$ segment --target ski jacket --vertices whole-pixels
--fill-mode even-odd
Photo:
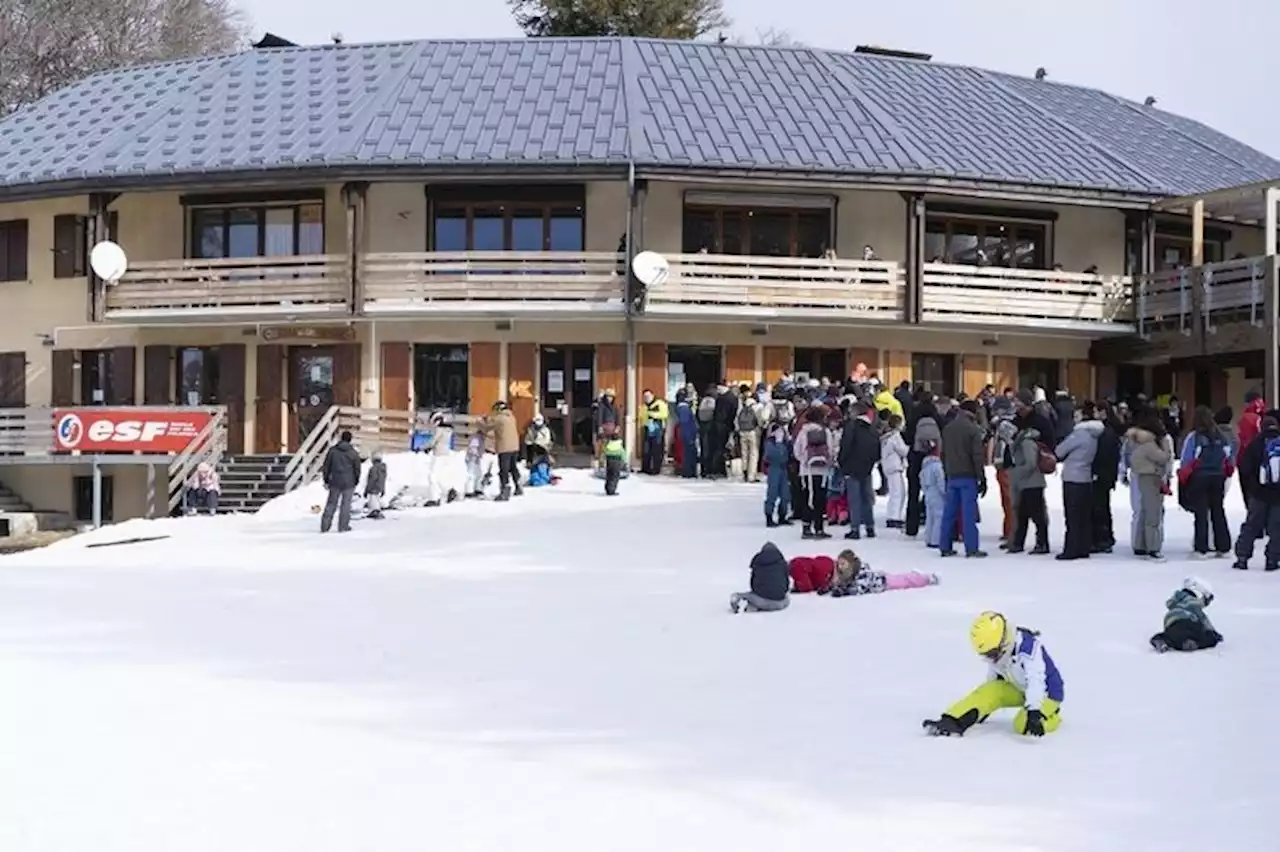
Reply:
[[[1062,463],[1061,478],[1064,483],[1089,484],[1093,483],[1093,463],[1096,455],[1099,439],[1106,427],[1103,422],[1096,420],[1083,420],[1075,425],[1069,434],[1056,447],[1055,454]]]
[[[891,429],[880,437],[880,453],[882,470],[884,474],[889,475],[903,472],[905,468],[908,449],[899,429]]]
[[[1046,699],[1062,702],[1064,698],[1064,681],[1054,662],[1040,641],[1036,632],[1018,626],[1015,632],[1014,640],[1004,654],[989,666],[989,680],[1004,680],[1015,686],[1024,693],[1024,706],[1030,710],[1041,710]]]
[[[779,601],[787,599],[790,586],[790,574],[788,562],[773,542],[766,542],[761,549],[750,561],[750,587],[752,592],[768,600]]]
[[[1238,424],[1238,439],[1237,446],[1245,449],[1257,436],[1261,430],[1261,421],[1267,409],[1266,402],[1261,398],[1252,400],[1247,404]]]
[[[947,485],[945,473],[941,460],[938,456],[927,456],[922,463],[920,477],[920,485],[927,505],[936,500],[945,502],[947,491]]]
[[[1164,625],[1166,629],[1178,621],[1190,621],[1199,625],[1209,632],[1217,632],[1204,610],[1204,604],[1198,596],[1185,589],[1179,589],[1166,602],[1167,611],[1164,618]]]
[[[387,478],[387,467],[380,458],[372,462],[367,473],[364,491],[366,495],[381,495],[385,494]]]

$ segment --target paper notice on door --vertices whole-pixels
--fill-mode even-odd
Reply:
[[[323,372],[321,366],[317,365],[313,365],[310,369],[310,375],[311,381],[318,383],[322,381]]]
[[[200,406],[200,394],[196,391],[189,391],[187,394],[187,405],[192,406]]]
[[[591,370],[588,368],[579,368],[574,370],[574,378],[575,382],[591,382]]]
[[[549,370],[547,373],[547,387],[546,389],[548,393],[562,393],[564,390],[564,372],[559,370]]]

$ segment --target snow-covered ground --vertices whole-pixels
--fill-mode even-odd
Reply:
[[[1270,714],[1280,696],[1280,576],[1188,561],[1190,518],[1168,502],[1170,563],[1140,563],[1124,553],[1073,564],[995,554],[998,506],[985,502],[987,561],[944,560],[888,532],[858,548],[877,568],[937,570],[941,587],[852,600],[800,596],[781,614],[729,615],[725,599],[746,585],[748,559],[770,534],[788,555],[839,551],[846,542],[801,543],[798,529],[764,530],[758,486],[631,478],[612,499],[586,474],[569,473],[564,483],[503,504],[471,502],[359,522],[352,534],[320,536],[307,504],[257,517],[196,518],[125,524],[0,562],[0,848],[8,852],[419,852],[423,850],[880,850],[934,852],[1274,851],[1280,791],[1280,733]],[[1042,633],[1067,682],[1063,727],[1039,742],[1014,737],[1004,716],[959,740],[926,739],[919,727],[985,676],[967,641],[968,624],[984,608],[998,608]],[[1158,656],[1147,647],[1169,593],[1192,571],[1216,585],[1212,614],[1227,643],[1217,651]],[[86,543],[168,534],[164,540],[91,550]],[[1118,533],[1127,545],[1128,497],[1116,494]],[[1242,514],[1236,495],[1230,505],[1234,531]]]

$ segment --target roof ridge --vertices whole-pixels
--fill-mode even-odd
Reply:
[[[1104,155],[1148,182],[1150,186],[1167,195],[1178,195],[1173,189],[1103,143],[1091,134],[1079,128],[1071,122],[1043,108],[1030,99],[1010,88],[997,78],[999,72],[991,72],[983,69],[969,68],[968,70],[987,80],[1001,91],[1037,113],[1042,117],[1058,125],[1094,147]]]
[[[913,160],[922,172],[936,172],[936,166],[890,113],[875,102],[853,81],[845,70],[837,64],[833,51],[827,50],[810,51],[832,77],[839,80],[841,85],[859,105],[871,114],[889,130],[894,139]]]
[[[1158,124],[1167,130],[1189,141],[1195,145],[1225,159],[1239,167],[1252,171],[1255,171],[1250,165],[1182,131],[1178,128],[1158,117],[1151,114],[1148,110],[1125,98],[1121,98],[1103,90],[1096,90],[1108,98],[1119,103],[1124,108]]]
[[[642,101],[637,99],[640,94],[638,90],[633,93],[630,65],[628,55],[629,50],[639,53],[633,40],[621,39],[618,44],[620,61],[620,81],[627,141],[627,157],[633,167],[638,158],[637,156],[642,146],[637,144],[637,134],[641,135],[643,142],[643,131],[639,121],[642,110]],[[634,82],[638,85],[639,81],[638,75]]]

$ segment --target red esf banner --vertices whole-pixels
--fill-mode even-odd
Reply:
[[[53,449],[57,452],[79,451],[86,453],[113,452],[140,452],[152,454],[173,454],[182,452],[210,423],[212,415],[206,412],[173,410],[169,411],[143,410],[124,408],[78,408],[74,409],[55,409],[53,417],[54,426]]]

